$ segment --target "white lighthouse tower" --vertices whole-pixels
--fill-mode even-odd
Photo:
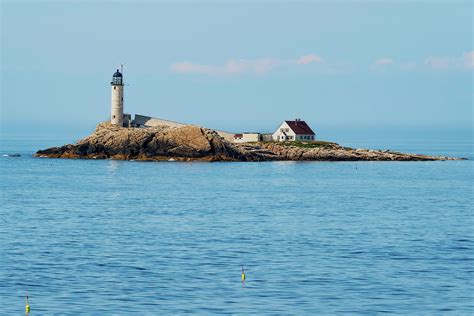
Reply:
[[[123,81],[123,77],[121,72],[117,69],[113,76],[111,84],[111,124],[123,127],[124,112],[123,111],[123,87],[124,89]]]

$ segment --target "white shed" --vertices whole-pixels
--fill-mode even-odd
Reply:
[[[240,134],[235,134],[234,137],[234,142],[236,143],[255,142],[261,141],[261,134],[257,133],[242,133]]]

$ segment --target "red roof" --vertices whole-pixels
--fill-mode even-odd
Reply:
[[[297,120],[299,121],[285,121],[295,134],[314,135],[316,135],[315,134],[305,121]]]

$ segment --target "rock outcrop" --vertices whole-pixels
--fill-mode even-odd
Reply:
[[[108,158],[124,160],[168,160],[172,157],[176,160],[236,161],[245,161],[249,157],[238,148],[222,139],[215,131],[195,126],[176,127],[130,128],[123,128],[106,123],[98,124],[94,133],[73,145],[67,145],[38,151],[35,156],[55,158],[77,158],[104,159]]]
[[[222,138],[213,130],[195,126],[176,127],[124,128],[115,126],[108,123],[102,123],[97,126],[96,130],[93,134],[74,144],[40,150],[36,153],[36,157],[66,158],[105,159],[136,160],[177,160],[190,161],[194,160],[205,161],[261,161],[284,160],[322,161],[391,160],[407,161],[426,160],[453,160],[458,158],[428,156],[385,151],[346,148],[334,143],[323,142],[309,143],[280,143],[266,142],[239,144],[230,143]]]
[[[335,143],[330,143],[316,144],[311,147],[292,146],[289,142],[283,145],[276,142],[266,142],[268,143],[247,144],[248,151],[253,147],[259,150],[264,149],[269,151],[278,156],[280,160],[303,161],[421,161],[444,160],[459,160],[459,158],[444,157],[402,153],[385,150],[355,149],[341,146]]]

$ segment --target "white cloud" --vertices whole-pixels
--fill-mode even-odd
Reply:
[[[322,58],[318,56],[313,54],[308,54],[310,55],[306,55],[302,56],[298,59],[296,61],[297,64],[304,65],[314,62],[315,63],[322,63],[324,62]]]
[[[424,64],[434,69],[449,69],[449,68],[454,66],[456,62],[456,58],[452,57],[443,56],[441,57],[434,56],[430,56],[425,59]]]
[[[468,69],[474,69],[474,51],[471,51],[464,53],[463,56],[464,63],[464,67]]]
[[[435,56],[435,55],[426,57],[421,64],[430,69],[437,70],[474,70],[474,51],[469,51],[457,56]],[[399,70],[408,71],[418,69],[417,63],[411,62],[401,62],[389,57],[382,57],[377,59],[371,64],[370,69],[376,71],[384,71],[390,68],[394,70]]]
[[[267,58],[253,59],[230,59],[225,63],[220,65],[214,64],[202,64],[185,61],[173,63],[170,68],[172,72],[184,74],[199,74],[215,76],[231,76],[249,74],[259,76],[263,76],[276,69],[282,67],[305,67],[311,64],[325,66],[318,66],[319,70],[329,74],[346,72],[350,68],[352,64],[346,65],[339,63],[332,64],[328,63],[321,57],[314,54],[308,54],[292,59]],[[399,61],[390,57],[381,57],[374,60],[370,66],[371,71],[380,71],[384,72],[390,70],[409,71],[419,69],[420,65],[437,70],[474,70],[474,52],[472,50],[456,56],[429,56],[424,59],[423,63],[417,63],[409,61]]]
[[[440,70],[463,69],[468,70],[474,70],[474,51],[469,51],[464,53],[460,56],[430,56],[425,59],[424,64],[429,67],[433,69]]]
[[[395,63],[394,59],[387,57],[382,57],[375,60],[374,61],[370,66],[370,69],[374,71],[384,70],[391,66],[395,65]]]
[[[223,65],[210,65],[193,63],[188,61],[177,62],[171,65],[171,71],[177,73],[192,73],[219,76],[224,76],[244,74],[264,75],[276,68],[283,65],[288,65],[292,64],[305,65],[312,63],[322,63],[324,62],[322,58],[313,54],[302,56],[297,59],[282,59],[272,58],[250,59],[231,59]]]
[[[249,60],[238,60],[232,59],[220,66],[216,65],[208,65],[198,64],[186,61],[175,63],[171,65],[171,71],[178,73],[193,73],[209,75],[233,75],[245,73],[251,73],[259,75],[263,75],[270,71],[273,68],[281,63],[278,59],[264,58],[265,59]]]
[[[383,57],[385,58],[380,58],[376,60],[375,59],[374,65],[391,65],[395,63],[393,59],[391,58]]]

